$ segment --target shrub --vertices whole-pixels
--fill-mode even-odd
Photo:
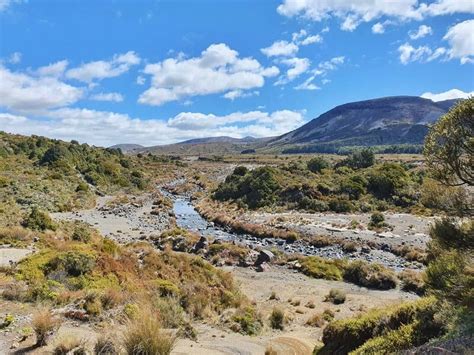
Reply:
[[[431,298],[424,298],[414,302],[405,303],[395,307],[392,306],[384,310],[373,310],[363,315],[354,318],[339,320],[331,323],[323,330],[323,339],[324,347],[319,350],[318,354],[346,354],[358,348],[371,339],[382,335],[410,324],[423,323],[423,326],[418,329],[418,337],[425,339],[429,339],[439,335],[443,331],[443,327],[436,321],[435,316],[438,306],[435,299]]]
[[[89,242],[91,239],[91,232],[89,228],[85,226],[81,225],[77,225],[74,229],[73,233],[71,237],[73,240],[78,241],[85,243]]]
[[[76,192],[87,192],[89,191],[89,187],[87,183],[83,182],[80,182],[76,188]]]
[[[349,156],[338,164],[338,166],[347,166],[353,169],[358,169],[367,168],[375,164],[375,157],[374,153],[371,149],[367,148],[354,152]]]
[[[325,301],[329,301],[336,305],[344,303],[346,299],[346,294],[344,291],[337,289],[331,289],[329,293],[325,298]]]
[[[270,316],[270,324],[273,330],[274,329],[283,330],[284,328],[285,315],[283,311],[282,310],[278,308],[274,308],[271,313]]]
[[[79,339],[71,336],[68,336],[60,340],[59,343],[56,345],[53,351],[53,355],[57,355],[78,354],[86,354],[85,349],[83,343],[84,342]]]
[[[385,223],[385,219],[384,215],[380,212],[375,212],[371,215],[370,220],[368,226],[369,229],[375,229],[384,227],[386,225]]]
[[[56,230],[56,226],[50,217],[46,212],[40,211],[37,207],[33,207],[33,208],[27,218],[24,220],[23,225],[24,227],[35,230],[42,231],[49,229],[50,230]]]
[[[342,269],[339,264],[335,261],[331,260],[326,260],[316,256],[310,256],[302,259],[300,263],[301,263],[301,271],[305,274],[312,277],[324,279],[329,280],[342,280]]]
[[[325,309],[322,314],[323,319],[329,322],[333,320],[335,316],[335,313],[330,309]]]
[[[405,270],[399,273],[398,277],[401,281],[401,289],[405,291],[415,293],[419,295],[423,295],[425,290],[425,286],[422,273],[412,270]]]
[[[382,199],[387,199],[392,197],[408,185],[408,176],[404,168],[400,164],[394,163],[385,163],[379,166],[378,166],[369,174],[368,183],[368,190],[376,197]]]
[[[328,168],[330,165],[328,161],[322,157],[316,157],[312,159],[307,163],[307,167],[311,172],[315,173],[319,173],[324,169]]]
[[[58,321],[54,318],[50,310],[45,308],[39,311],[33,316],[32,321],[32,326],[34,331],[36,335],[36,345],[41,346],[46,345],[47,337],[55,330],[58,325]]]
[[[157,317],[149,312],[142,312],[137,319],[130,321],[127,326],[123,336],[123,344],[125,351],[128,355],[167,355],[171,353],[175,343],[175,338],[162,330],[161,329],[161,325]]]
[[[238,309],[232,317],[232,319],[238,327],[233,329],[245,335],[255,335],[259,333],[261,329],[262,325],[262,320],[261,322],[260,316],[257,312],[254,307],[246,306],[246,307]]]
[[[70,251],[68,252],[62,253],[57,256],[48,262],[45,266],[45,270],[47,274],[56,271],[64,271],[70,276],[77,277],[88,273],[94,268],[95,264],[95,258],[92,256],[78,251],[74,252]]]
[[[397,284],[397,280],[394,272],[379,264],[371,263],[372,264],[362,261],[354,261],[347,266],[344,273],[344,279],[348,281],[364,287],[386,290],[387,289],[395,288]]]
[[[339,213],[347,213],[352,211],[353,207],[352,203],[349,201],[344,199],[334,198],[329,201],[329,209],[334,212]]]

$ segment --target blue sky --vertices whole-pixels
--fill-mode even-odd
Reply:
[[[67,140],[74,139],[98,145],[109,145],[117,143],[164,144],[197,137],[228,135],[236,137],[279,135],[295,128],[337,105],[348,102],[390,95],[419,95],[436,100],[467,96],[474,91],[474,3],[469,0],[439,0],[434,2],[365,0],[223,0],[102,1],[0,0],[0,130],[24,134],[39,134]]]

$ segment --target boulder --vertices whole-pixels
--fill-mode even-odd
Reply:
[[[262,264],[257,265],[255,270],[258,272],[263,272],[268,271],[270,267],[269,266],[267,263],[260,263]]]
[[[255,262],[256,267],[257,266],[263,264],[261,263],[266,263],[271,262],[274,258],[275,257],[273,253],[271,251],[265,250],[261,250]]]
[[[204,249],[208,249],[208,246],[209,244],[206,237],[205,236],[201,236],[201,237],[197,243],[193,246],[192,251],[193,252],[197,252],[200,250]]]

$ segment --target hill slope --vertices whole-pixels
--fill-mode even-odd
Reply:
[[[269,142],[269,146],[320,145],[346,146],[359,145],[369,146],[374,145],[413,144],[422,144],[430,124],[434,123],[454,104],[455,100],[436,102],[419,97],[399,96],[381,98],[340,105],[316,118],[299,128],[293,131],[276,138]]]

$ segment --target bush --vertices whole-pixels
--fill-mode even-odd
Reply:
[[[50,217],[46,212],[40,211],[37,207],[33,207],[33,208],[27,218],[24,220],[23,225],[25,227],[33,230],[42,231],[49,229],[50,230],[56,230],[56,226]]]
[[[400,164],[394,163],[385,163],[376,167],[375,167],[369,175],[368,180],[368,191],[378,198],[383,199],[391,198],[408,185],[408,176],[404,168]]]
[[[387,333],[392,330],[396,330],[404,326],[419,322],[424,324],[418,328],[418,337],[424,339],[429,339],[440,335],[444,328],[436,321],[435,316],[438,306],[435,299],[431,297],[429,298],[423,298],[417,301],[403,304],[395,307],[391,306],[383,310],[373,310],[363,315],[354,318],[339,320],[331,323],[323,330],[323,339],[324,347],[319,350],[318,354],[346,354],[358,348],[371,339]]]
[[[385,290],[395,288],[397,284],[397,279],[393,271],[390,270],[379,264],[371,263],[372,264],[362,261],[354,261],[347,266],[344,273],[344,279],[349,282],[351,282],[364,287],[379,289]]]
[[[306,321],[306,325],[316,327],[323,327],[325,323],[325,320],[321,314],[318,313],[313,315]]]
[[[325,301],[329,301],[336,305],[344,303],[346,299],[346,294],[344,291],[337,289],[331,289],[329,293],[325,298]]]
[[[46,274],[53,272],[61,271],[65,271],[69,276],[77,277],[89,273],[94,268],[95,264],[95,259],[93,256],[80,252],[75,252],[71,251],[69,252],[61,253],[46,264],[44,269],[45,269]]]
[[[303,258],[300,262],[301,264],[301,271],[305,274],[312,277],[324,279],[329,280],[342,280],[343,273],[341,265],[337,263],[337,261],[330,260],[326,260],[316,256],[311,256]]]
[[[54,318],[50,310],[45,308],[37,312],[33,317],[32,322],[32,326],[34,331],[36,335],[36,345],[41,346],[46,345],[47,341],[47,337],[55,330],[58,325],[58,321]]]
[[[64,338],[60,340],[60,341],[55,347],[53,351],[53,355],[57,355],[78,354],[86,354],[86,351],[84,347],[83,341],[77,338],[70,336],[68,336]]]
[[[270,324],[273,330],[274,329],[282,330],[284,329],[284,325],[285,317],[284,312],[280,309],[275,307],[270,315]]]
[[[347,213],[352,211],[353,207],[352,203],[349,200],[335,198],[329,201],[329,209],[334,212],[339,213]]]
[[[370,149],[362,149],[362,150],[354,152],[349,156],[338,164],[340,166],[347,166],[353,169],[358,169],[367,168],[375,164],[375,157],[374,152]]]
[[[234,330],[246,335],[255,335],[259,333],[262,326],[262,322],[259,315],[255,309],[250,306],[246,306],[246,307],[238,309],[232,318],[232,322],[233,320],[237,326]]]
[[[405,270],[399,273],[398,277],[401,281],[401,289],[405,291],[415,293],[419,295],[423,295],[425,291],[425,286],[422,273],[412,270]]]
[[[115,343],[111,336],[100,336],[97,340],[97,341],[94,347],[94,354],[99,355],[116,355],[120,354]]]
[[[87,192],[89,191],[89,187],[87,183],[83,182],[80,182],[76,188],[76,192]]]
[[[74,229],[73,233],[71,237],[73,240],[78,241],[85,243],[89,242],[91,239],[91,232],[89,228],[85,226],[81,225],[77,225]]]
[[[156,315],[149,312],[142,312],[137,319],[130,321],[127,326],[123,336],[123,344],[126,354],[131,355],[167,355],[171,353],[175,343],[175,338],[163,331]]]
[[[369,229],[375,229],[382,228],[387,225],[385,223],[385,218],[383,214],[380,212],[375,212],[371,215],[370,220],[368,226]]]
[[[311,172],[315,173],[319,173],[324,169],[325,169],[331,166],[330,165],[328,161],[322,157],[316,157],[307,162],[307,167]]]

